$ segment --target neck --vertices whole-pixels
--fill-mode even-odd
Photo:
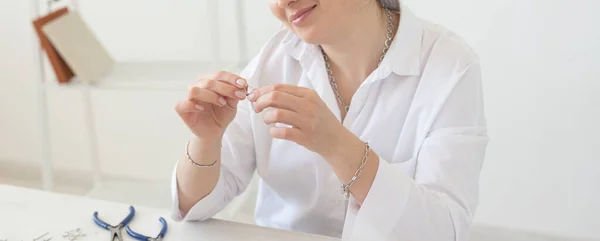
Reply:
[[[349,84],[359,84],[371,74],[377,67],[383,51],[387,37],[387,27],[388,23],[387,16],[382,8],[376,7],[371,7],[365,10],[367,14],[361,14],[362,18],[357,20],[353,26],[343,37],[336,41],[321,46],[329,58],[332,70],[337,79],[353,82]],[[394,24],[396,20],[395,14],[392,13]]]

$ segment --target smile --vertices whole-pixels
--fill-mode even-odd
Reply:
[[[296,12],[292,15],[290,16],[290,20],[294,25],[298,25],[305,21],[310,15],[312,13],[313,9],[315,9],[317,5],[313,5],[315,6],[308,7],[300,10]]]

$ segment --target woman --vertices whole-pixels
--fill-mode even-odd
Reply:
[[[240,75],[224,72],[202,76],[191,86],[185,100],[178,103],[176,110],[194,135],[173,173],[174,220],[206,220],[219,212],[237,195],[244,191],[256,169],[260,179],[255,221],[258,225],[339,237],[345,240],[465,240],[477,205],[479,174],[488,140],[483,112],[480,67],[477,57],[460,38],[438,26],[420,20],[395,0],[270,0],[272,13],[287,26],[272,37]]]

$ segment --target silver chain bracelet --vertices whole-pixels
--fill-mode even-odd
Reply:
[[[188,161],[189,161],[195,166],[203,168],[207,168],[214,167],[216,165],[217,161],[216,159],[212,164],[206,165],[200,164],[194,161],[191,157],[189,153],[189,149],[190,141],[188,141],[186,146],[186,150],[185,150]]]
[[[345,199],[348,200],[350,196],[350,192],[349,190],[350,188],[354,183],[360,175],[366,164],[368,160],[368,158],[370,151],[370,147],[368,142],[365,142],[365,152],[362,159],[360,167],[357,169],[354,175],[350,181],[346,184],[342,184],[341,188],[341,192]]]

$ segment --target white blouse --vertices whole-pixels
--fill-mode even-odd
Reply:
[[[354,199],[346,202],[340,192],[340,182],[328,164],[318,155],[293,142],[271,138],[261,113],[255,113],[247,100],[240,103],[237,116],[227,129],[223,142],[221,174],[214,190],[195,205],[184,218],[178,208],[177,182],[174,171],[172,183],[173,217],[176,221],[209,219],[221,210],[237,195],[245,190],[255,170],[260,178],[255,220],[258,225],[331,236],[341,237],[345,240],[388,240],[435,241],[466,240],[478,200],[478,182],[488,140],[483,109],[481,74],[479,59],[462,39],[441,27],[421,20],[404,7],[398,31],[391,47],[381,64],[361,85],[354,95],[343,125],[363,141],[368,141],[380,158],[380,162],[375,179],[366,198],[360,207]],[[288,30],[281,30],[273,36],[241,74],[253,88],[278,83],[291,84],[314,89],[339,119],[340,113],[334,93],[329,83],[323,58],[318,46],[307,44]]]

